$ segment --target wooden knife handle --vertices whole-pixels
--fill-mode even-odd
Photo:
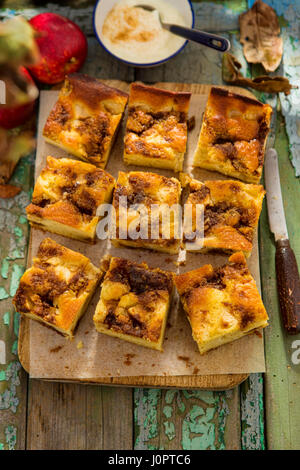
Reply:
[[[289,334],[295,334],[300,333],[300,284],[299,273],[295,256],[288,240],[278,240],[276,243],[276,253],[275,258],[277,283],[280,307],[284,327]]]

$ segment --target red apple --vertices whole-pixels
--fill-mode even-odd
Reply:
[[[6,104],[0,104],[0,127],[7,129],[11,129],[20,125],[24,124],[34,111],[35,101],[38,96],[38,91],[32,78],[29,73],[24,67],[19,67],[19,74],[25,83],[27,87],[27,100],[28,101],[24,102],[24,96],[22,92],[22,104],[18,104],[18,97],[14,91],[10,87],[6,94],[10,101]],[[9,84],[6,85],[9,87]]]
[[[40,63],[29,67],[32,74],[38,81],[49,84],[54,84],[63,81],[66,75],[77,71],[85,61],[87,53],[87,41],[83,32],[75,23],[60,15],[52,13],[42,13],[30,19],[30,23],[37,32],[37,36],[36,40],[40,49],[41,59]]]

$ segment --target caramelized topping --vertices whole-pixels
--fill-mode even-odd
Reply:
[[[111,281],[125,283],[129,286],[131,291],[137,294],[145,293],[145,291],[166,290],[170,293],[172,292],[172,278],[163,272],[152,270],[148,270],[135,264],[123,259],[119,259],[116,267],[108,272],[108,277]]]
[[[156,112],[156,113],[148,111],[147,112],[137,108],[131,107],[128,114],[127,128],[127,132],[132,132],[138,135],[142,134],[155,125],[155,123],[160,123],[165,122],[165,124],[170,120],[181,124],[186,123],[187,119],[186,113],[177,111],[165,112]]]

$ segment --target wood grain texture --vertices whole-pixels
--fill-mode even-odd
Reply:
[[[132,448],[132,396],[127,389],[109,389],[105,387],[85,386],[74,384],[44,382],[32,379],[29,386],[28,418],[27,429],[27,449],[36,450],[100,450],[121,449],[128,450]]]

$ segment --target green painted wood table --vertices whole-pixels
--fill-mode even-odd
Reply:
[[[29,155],[21,160],[11,180],[22,186],[22,192],[13,199],[0,201],[0,449],[245,449],[300,449],[300,409],[298,405],[300,394],[300,366],[292,364],[291,358],[297,337],[288,338],[282,330],[280,321],[275,276],[274,256],[275,252],[274,244],[268,225],[265,204],[260,221],[260,256],[263,299],[272,321],[265,334],[267,374],[252,374],[247,381],[234,390],[223,392],[117,388],[46,382],[30,379],[20,366],[17,355],[18,315],[12,308],[11,299],[16,290],[26,262],[29,229],[24,213],[32,192],[34,155]],[[55,1],[47,5],[43,2],[30,0],[3,0],[1,4],[0,16],[4,18],[17,13],[30,17],[42,11],[51,11],[63,14],[76,21],[88,35],[89,53],[84,71],[100,78],[110,78],[130,81],[141,80],[148,82],[167,81],[221,84],[221,54],[190,43],[181,54],[163,66],[150,69],[136,69],[128,67],[112,59],[101,48],[95,39],[92,27],[92,10],[94,2],[89,0]],[[238,15],[249,7],[246,0],[219,1],[194,3],[197,27],[214,31],[221,30],[232,42],[232,51],[242,63],[244,73],[249,76],[261,73],[259,66],[249,67],[244,60],[238,38]],[[277,121],[276,147],[278,151],[284,202],[291,241],[299,261],[300,251],[299,183],[290,159],[294,148],[288,139],[284,118],[279,111]],[[299,20],[298,12],[288,20],[279,12],[282,27],[288,28],[293,17]],[[260,95],[260,99],[275,101],[268,96]],[[276,1],[268,0],[274,5]]]

